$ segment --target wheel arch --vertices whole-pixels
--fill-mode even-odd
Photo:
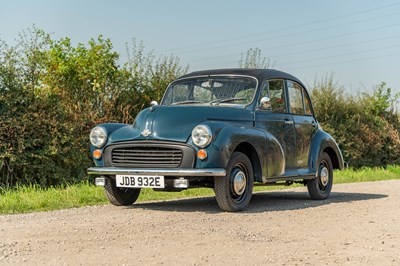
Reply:
[[[242,153],[246,155],[249,159],[251,163],[253,168],[254,178],[253,182],[261,182],[262,180],[262,171],[261,162],[258,154],[254,146],[248,142],[241,142],[234,150],[234,152],[237,151]]]
[[[341,169],[340,166],[339,159],[336,153],[332,147],[327,147],[323,150],[323,152],[327,153],[330,158],[332,163],[333,169]]]
[[[317,173],[317,164],[320,157],[324,152],[327,153],[331,160],[334,169],[340,169],[340,170],[344,169],[344,163],[342,155],[340,150],[337,144],[333,138],[327,133],[321,130],[319,130],[315,135],[312,143],[310,149],[311,149],[310,153],[309,162],[309,169],[310,173]]]
[[[276,138],[268,132],[263,130],[235,125],[228,125],[221,128],[216,135],[214,140],[208,149],[209,149],[209,156],[207,161],[201,161],[197,160],[196,166],[205,168],[220,167],[226,168],[227,165],[234,151],[240,151],[248,157],[252,164],[255,178],[254,179],[255,182],[265,182],[266,177],[279,175],[284,172],[285,160],[283,149]]]

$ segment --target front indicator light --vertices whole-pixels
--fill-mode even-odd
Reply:
[[[98,159],[100,159],[102,156],[102,151],[98,149],[97,149],[93,151],[93,158]]]
[[[197,156],[200,160],[204,160],[206,159],[208,155],[206,151],[207,150],[202,149],[197,152]]]

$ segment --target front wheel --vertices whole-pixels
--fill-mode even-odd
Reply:
[[[231,212],[244,210],[249,203],[252,195],[253,187],[253,170],[251,162],[246,155],[240,152],[234,152],[227,166],[227,170],[226,177],[216,177],[214,181],[214,189],[218,205],[222,210]]]
[[[333,168],[331,160],[327,153],[322,153],[319,162],[317,171],[317,177],[313,179],[307,181],[307,186],[310,197],[314,200],[320,200],[327,199],[329,196],[332,188],[333,180]]]
[[[131,205],[136,201],[139,196],[140,192],[140,188],[120,188],[116,186],[116,182],[115,179],[108,178],[104,187],[106,196],[113,205],[120,206],[124,206]]]

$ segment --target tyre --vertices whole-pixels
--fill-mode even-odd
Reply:
[[[327,153],[322,153],[319,162],[317,171],[317,177],[313,179],[307,181],[307,186],[309,194],[311,199],[316,200],[320,200],[327,199],[329,196],[332,188],[333,180],[333,168],[331,160]]]
[[[116,183],[115,179],[108,178],[104,187],[106,196],[113,205],[120,206],[132,205],[137,199],[139,196],[140,192],[140,188],[122,188],[116,187]]]
[[[249,203],[252,195],[254,178],[252,165],[248,157],[244,154],[240,152],[234,152],[231,157],[227,165],[227,172],[225,177],[216,177],[214,181],[214,189],[218,205],[222,210],[231,212],[244,210]]]

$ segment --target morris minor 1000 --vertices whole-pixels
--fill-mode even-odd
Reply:
[[[194,72],[183,76],[173,82],[168,86],[160,103],[152,102],[151,106],[138,114],[133,124],[119,124],[113,123],[97,125],[90,133],[91,152],[95,166],[88,169],[88,174],[96,175],[95,184],[104,186],[106,194],[111,203],[115,205],[130,205],[136,201],[142,188],[151,188],[162,191],[180,191],[185,189],[203,187],[213,188],[219,207],[225,211],[239,211],[245,209],[251,199],[254,185],[271,185],[280,184],[289,185],[299,181],[307,186],[310,198],[318,200],[326,199],[330,194],[333,181],[333,169],[343,169],[344,165],[341,153],[334,139],[322,129],[315,117],[310,97],[302,82],[293,76],[280,71],[268,69],[223,69]]]

